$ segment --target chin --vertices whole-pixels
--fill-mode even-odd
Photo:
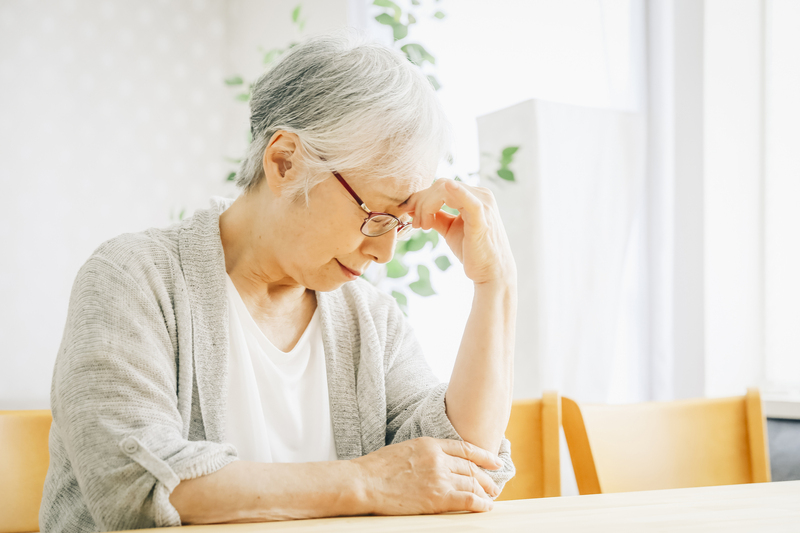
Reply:
[[[347,283],[352,282],[345,279],[333,279],[333,276],[323,279],[316,279],[312,281],[312,286],[308,286],[307,288],[313,290],[323,292],[329,292],[334,291],[340,288]]]
[[[342,287],[348,281],[341,282],[337,282],[329,281],[329,282],[321,284],[318,286],[312,288],[313,290],[321,292],[329,292],[334,291]]]

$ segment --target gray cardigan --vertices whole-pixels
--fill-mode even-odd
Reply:
[[[65,329],[55,365],[51,391],[53,422],[50,434],[50,461],[40,513],[42,532],[86,532],[180,525],[180,518],[168,497],[181,480],[209,474],[237,459],[235,447],[223,442],[227,386],[227,360],[229,348],[224,255],[219,232],[219,215],[232,201],[214,198],[211,209],[197,211],[194,216],[168,228],[121,235],[101,245],[80,269],[72,290]],[[360,279],[331,292],[316,292],[320,312],[336,451],[340,460],[358,457],[390,444],[422,436],[461,439],[445,415],[444,397],[447,385],[439,383],[428,367],[412,331],[392,298]],[[499,451],[505,467],[489,474],[501,486],[515,474],[508,441],[504,440]]]

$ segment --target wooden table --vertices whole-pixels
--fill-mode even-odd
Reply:
[[[348,517],[267,523],[194,526],[180,528],[181,533],[238,533],[288,531],[293,533],[316,532],[378,532],[383,533],[406,532],[486,532],[490,531],[547,533],[552,532],[681,532],[690,531],[699,532],[718,531],[732,533],[800,532],[800,481],[639,492],[498,502],[490,513],[391,517]]]

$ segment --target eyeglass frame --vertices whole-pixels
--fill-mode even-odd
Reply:
[[[369,215],[364,220],[360,229],[365,236],[372,237],[378,237],[386,234],[396,228],[398,237],[409,234],[410,230],[402,231],[408,227],[412,227],[412,221],[406,222],[401,221],[398,217],[389,213],[381,212],[374,212],[369,209],[364,202],[344,179],[336,170],[331,170],[332,173],[358,204],[361,209]],[[388,216],[397,221],[397,225],[378,235],[369,235],[363,230],[370,220],[377,216]]]

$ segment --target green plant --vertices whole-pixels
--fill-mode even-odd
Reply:
[[[496,172],[496,176],[502,180],[514,182],[515,181],[515,176],[513,172],[509,167],[513,161],[515,154],[519,150],[520,146],[508,146],[502,150],[499,159],[496,155],[488,153],[482,153],[483,157],[488,157],[492,159],[496,159],[500,166]],[[492,180],[495,176],[491,174],[485,177],[487,177]]]
[[[417,24],[420,16],[419,9],[424,3],[420,0],[411,0],[411,7],[405,11],[396,3],[391,0],[374,0],[373,4],[383,11],[374,17],[376,21],[391,28],[395,45],[402,51],[411,62],[421,68],[434,88],[438,91],[442,87],[434,73],[427,73],[426,63],[431,67],[435,66],[435,57],[426,50],[423,45],[417,42],[413,42],[408,39],[409,29],[412,25]],[[444,19],[446,15],[441,11],[437,9],[431,17],[438,20]],[[435,0],[436,4],[441,0]]]
[[[411,269],[408,264],[407,257],[411,254],[422,251],[429,242],[431,246],[427,252],[432,252],[439,243],[440,237],[436,231],[416,232],[408,241],[398,241],[392,260],[386,266],[386,277],[392,279],[403,279],[410,275]],[[419,263],[416,267],[417,279],[406,283],[408,289],[421,296],[430,296],[436,294],[430,280],[430,271],[428,267]],[[394,289],[392,293],[401,309],[407,313],[408,303],[407,296],[404,290]],[[433,262],[441,271],[447,270],[451,265],[449,258],[441,253]]]

